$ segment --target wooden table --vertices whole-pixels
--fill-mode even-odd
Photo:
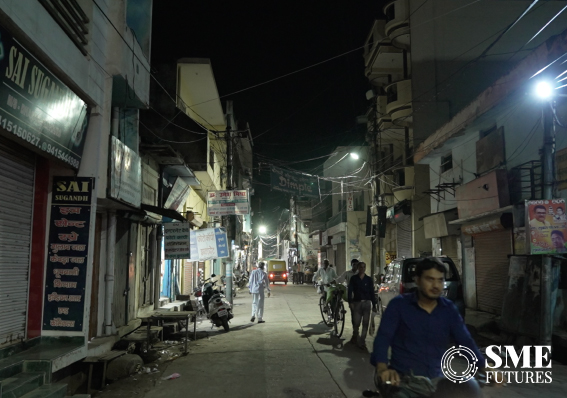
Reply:
[[[186,320],[186,332],[184,348],[184,354],[185,356],[188,352],[189,328],[190,320],[193,319],[194,327],[194,339],[196,342],[196,331],[197,315],[197,311],[156,311],[148,316],[141,318],[147,322],[147,327],[148,349],[149,349],[151,342],[151,329],[153,321],[173,321]]]

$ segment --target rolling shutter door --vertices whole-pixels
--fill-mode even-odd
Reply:
[[[408,258],[414,257],[412,255],[412,221],[411,217],[409,217],[402,221],[397,224],[397,258],[403,257]]]
[[[512,242],[510,230],[504,230],[476,235],[474,236],[477,300],[478,310],[484,311],[500,315],[502,307],[504,295],[506,291],[509,262],[508,256],[512,251]]]
[[[26,319],[28,300],[28,278],[29,272],[34,190],[35,162],[34,155],[4,139],[0,139],[0,287],[0,346],[25,339]]]

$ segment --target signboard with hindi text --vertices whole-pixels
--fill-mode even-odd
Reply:
[[[190,259],[191,252],[190,241],[190,223],[186,222],[173,222],[169,223],[164,223],[164,255],[166,260],[177,259]]]
[[[250,210],[249,199],[249,194],[247,190],[230,190],[226,191],[209,191],[207,195],[207,208],[209,216],[238,215],[242,215],[249,214]]]
[[[567,216],[565,213],[565,199],[549,199],[547,200],[540,200],[526,201],[526,214],[528,218],[527,228],[529,228],[530,250],[530,254],[546,254],[567,253],[566,241],[567,237]]]
[[[272,189],[298,196],[315,197],[319,197],[318,177],[287,170],[272,166],[271,169],[271,185]]]
[[[91,212],[91,199],[94,186],[94,179],[89,177],[53,177],[53,185],[46,271],[43,322],[43,330],[76,331],[82,331],[83,327],[89,232]]]
[[[227,236],[225,228],[208,228],[204,229],[191,231],[191,261],[202,261],[219,258],[224,258],[229,256]]]

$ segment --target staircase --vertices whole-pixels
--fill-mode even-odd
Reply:
[[[34,369],[35,365],[32,360],[31,363],[22,362],[0,370],[0,398],[65,398],[67,391],[67,385],[58,383],[50,384],[48,378],[49,373],[40,371],[30,371],[28,368]],[[91,395],[76,395],[73,397],[89,398]]]

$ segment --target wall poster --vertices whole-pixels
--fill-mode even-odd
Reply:
[[[565,213],[565,199],[550,199],[542,200],[526,201],[526,213],[528,217],[527,227],[529,228],[530,246],[530,254],[544,254],[567,253],[566,241],[567,235],[567,216]]]

